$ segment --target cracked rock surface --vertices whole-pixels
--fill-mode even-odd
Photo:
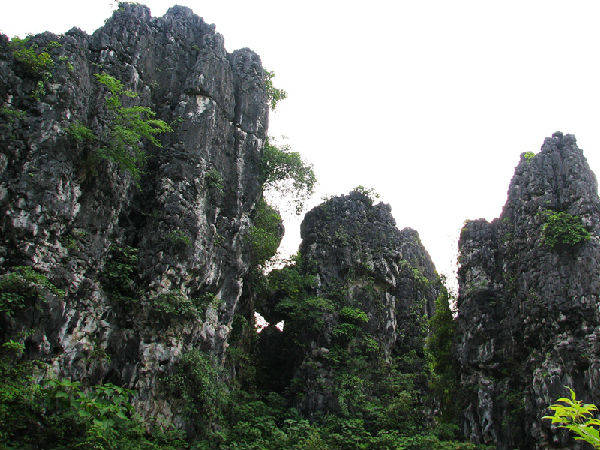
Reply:
[[[558,398],[566,395],[565,385],[572,387],[581,399],[598,404],[600,400],[600,316],[599,311],[600,277],[600,204],[596,180],[573,136],[557,133],[546,139],[539,153],[522,155],[509,188],[507,202],[500,217],[490,223],[482,219],[467,222],[461,233],[459,248],[458,346],[457,353],[461,368],[462,393],[466,402],[462,423],[465,436],[473,441],[495,445],[501,449],[526,448],[581,448],[567,434],[551,428],[541,417],[549,412],[546,408]],[[563,212],[576,217],[591,235],[590,239],[573,245],[549,246],[544,237],[543,229],[547,211]]]
[[[425,364],[424,350],[426,322],[431,313],[440,288],[440,281],[429,255],[421,243],[417,232],[409,228],[398,230],[389,205],[382,203],[374,204],[371,198],[358,190],[349,194],[331,198],[307,213],[301,225],[301,272],[313,276],[314,284],[305,297],[325,299],[331,306],[315,319],[320,325],[315,327],[296,324],[285,316],[265,316],[272,323],[285,318],[286,324],[283,333],[266,330],[265,345],[275,345],[278,335],[283,349],[271,353],[285,352],[294,336],[302,336],[304,352],[287,362],[295,364],[292,387],[301,410],[310,416],[339,411],[343,408],[341,373],[351,373],[352,358],[362,358],[360,346],[370,341],[372,347],[367,353],[370,367],[355,375],[364,381],[365,386],[377,386],[380,381],[377,370],[386,373],[388,365],[399,364],[398,360],[407,355],[414,355],[414,365]],[[349,310],[362,311],[365,315],[364,323],[345,336],[342,331],[348,326],[348,319],[343,313]],[[345,355],[340,362],[335,358],[340,350]],[[364,396],[375,395],[365,387]]]
[[[76,28],[60,36],[47,33],[32,37],[30,42],[47,50],[55,62],[46,81],[26,70],[15,58],[7,38],[0,35],[0,105],[4,110],[23,111],[22,116],[5,116],[0,127],[0,272],[10,272],[14,266],[32,266],[66,292],[63,298],[48,292],[37,309],[23,311],[0,324],[1,337],[26,335],[27,355],[48,361],[56,375],[80,380],[117,382],[136,390],[136,407],[144,414],[172,419],[168,403],[159,399],[157,381],[187,349],[198,345],[217,360],[222,359],[248,261],[243,237],[251,224],[249,217],[260,193],[259,160],[268,124],[268,101],[260,58],[248,48],[226,53],[222,36],[186,7],[172,7],[163,17],[153,18],[145,6],[124,3],[91,37]],[[105,125],[105,91],[95,79],[94,73],[107,72],[139,95],[124,104],[150,107],[175,130],[160,137],[163,149],[143,144],[150,158],[137,187],[131,176],[106,159],[90,167],[90,149],[68,137],[67,128],[77,120],[98,133]],[[132,282],[140,299],[133,312],[110,298],[116,276],[108,277],[102,273],[123,249],[134,249]],[[154,316],[147,306],[152,298],[175,294],[185,299],[212,298],[200,318],[178,320]],[[41,82],[45,92],[36,100],[31,94]]]

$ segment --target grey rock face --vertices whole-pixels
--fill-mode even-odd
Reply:
[[[338,410],[339,396],[333,396],[336,372],[343,373],[344,369],[335,369],[330,359],[330,349],[345,345],[336,342],[336,329],[343,321],[341,312],[344,307],[357,308],[365,312],[368,318],[363,332],[377,342],[377,350],[370,356],[376,360],[389,362],[393,357],[411,352],[423,356],[424,333],[419,320],[431,314],[440,286],[440,281],[430,257],[420,242],[417,232],[408,228],[399,231],[391,214],[391,206],[381,203],[374,205],[371,199],[361,192],[353,191],[349,195],[332,198],[307,213],[301,225],[302,242],[300,252],[307,271],[315,275],[316,283],[312,294],[319,297],[333,299],[336,308],[324,317],[324,326],[310,342],[310,349],[301,362],[296,375],[302,390],[300,408],[310,414]],[[372,376],[364,372],[365,377]]]
[[[538,155],[522,155],[510,185],[507,202],[499,219],[489,223],[482,219],[466,223],[459,241],[458,356],[461,368],[461,379],[466,405],[463,421],[463,431],[472,441],[493,444],[502,449],[525,448],[579,448],[565,433],[554,430],[541,417],[549,413],[547,406],[565,393],[564,385],[572,387],[583,400],[599,403],[600,399],[600,355],[599,351],[600,319],[598,306],[600,257],[600,205],[596,180],[573,136],[557,133],[546,139]],[[543,228],[547,211],[560,211],[579,217],[591,236],[589,240],[577,244],[552,247],[544,240]]]
[[[5,36],[0,36],[0,106],[7,110],[23,110],[24,117],[5,116],[0,129],[0,271],[7,272],[18,265],[28,265],[47,275],[55,285],[67,290],[64,299],[49,294],[40,311],[14,318],[1,325],[4,338],[32,328],[34,333],[26,338],[30,354],[50,362],[56,374],[77,379],[117,381],[136,390],[139,410],[148,415],[159,413],[169,419],[169,406],[157,396],[157,381],[187,348],[201,346],[218,360],[223,356],[234,310],[240,296],[242,279],[248,268],[248,256],[244,251],[244,235],[250,224],[249,216],[260,193],[259,158],[268,124],[268,101],[260,58],[247,48],[227,54],[221,35],[186,8],[173,6],[163,17],[153,19],[145,6],[125,4],[91,37],[75,28],[61,37],[47,33],[31,38],[41,48],[46,46],[55,63],[46,82],[22,68]],[[90,150],[68,137],[67,128],[77,120],[98,131],[104,126],[106,90],[101,89],[93,74],[106,71],[139,95],[132,103],[148,106],[157,112],[157,118],[173,124],[174,131],[161,136],[162,150],[144,145],[150,159],[137,189],[132,177],[104,159],[92,170],[86,165]],[[134,269],[141,308],[133,315],[107,298],[112,280],[102,274],[116,249],[128,246],[138,250]],[[158,327],[146,307],[155,297],[175,292],[186,299],[211,295],[221,301],[209,303],[203,320],[171,320],[166,327]],[[40,81],[45,91],[38,101],[30,95]],[[94,358],[103,353],[109,358]]]

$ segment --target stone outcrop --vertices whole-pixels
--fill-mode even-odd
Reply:
[[[7,273],[17,266],[31,266],[66,293],[63,297],[48,289],[40,294],[40,303],[11,317],[2,316],[0,335],[24,340],[28,355],[49,362],[56,375],[92,382],[112,381],[136,390],[137,408],[145,414],[170,416],[169,406],[157,394],[157,381],[188,348],[201,347],[218,361],[222,357],[249,260],[244,239],[260,191],[259,161],[268,123],[268,97],[260,58],[247,48],[227,53],[221,35],[186,8],[173,6],[162,18],[152,18],[147,7],[123,3],[105,25],[90,36],[75,28],[60,36],[47,33],[32,37],[26,46],[46,50],[54,61],[49,74],[34,73],[15,58],[14,49],[5,36],[0,36],[0,105],[3,115],[0,130],[0,271]],[[128,103],[150,107],[175,130],[160,137],[163,149],[143,144],[150,157],[139,183],[108,160],[93,161],[92,149],[76,142],[66,131],[77,121],[97,131],[106,126],[105,91],[93,75],[108,72],[139,96]],[[199,299],[208,299],[199,319],[178,315],[177,304],[201,303]],[[128,304],[115,297],[128,290],[136,293],[138,304]],[[158,298],[170,304],[155,312],[151,305]]]
[[[507,202],[500,217],[490,223],[482,219],[467,222],[462,231],[459,244],[458,348],[457,353],[461,368],[462,395],[466,406],[462,419],[463,433],[472,441],[495,445],[501,449],[526,448],[580,448],[566,433],[552,429],[541,417],[549,413],[547,406],[567,393],[564,386],[570,386],[586,401],[598,404],[600,400],[600,318],[598,306],[600,290],[600,204],[596,180],[573,136],[557,133],[546,139],[539,154],[523,154],[510,184]],[[589,231],[591,238],[552,246],[545,229],[550,214],[565,213]]]
[[[397,230],[389,205],[377,203],[362,189],[328,200],[308,213],[301,226],[302,241],[296,262],[266,275],[247,238],[262,195],[261,154],[268,126],[269,91],[259,57],[247,48],[227,53],[221,36],[185,7],[173,7],[162,17],[154,19],[143,5],[124,4],[91,37],[75,28],[60,37],[46,32],[21,43],[0,37],[0,344],[12,338],[25,346],[24,358],[44,361],[49,373],[36,373],[35,377],[58,376],[92,385],[106,381],[133,389],[136,409],[146,418],[161,419],[188,430],[193,429],[161,387],[183,354],[198,348],[218,364],[224,361],[234,317],[244,319],[238,351],[256,351],[249,371],[259,390],[280,392],[309,419],[331,413],[341,420],[359,418],[368,429],[425,430],[438,405],[431,395],[431,372],[424,345],[436,298],[443,289],[435,268],[414,229]],[[460,368],[461,426],[466,439],[503,448],[581,448],[564,433],[540,418],[569,385],[587,402],[600,403],[600,204],[596,180],[573,136],[557,133],[546,140],[539,154],[523,154],[510,185],[507,202],[499,219],[468,221],[461,233],[456,353]],[[148,107],[174,130],[159,137],[161,148],[144,141],[139,148],[149,156],[139,179],[96,151],[107,142],[77,140],[74,127],[84,125],[99,137],[111,130],[108,92],[95,75],[108,73],[137,95],[123,97],[124,105]],[[251,323],[256,308],[273,324],[285,320],[283,333],[270,326],[257,337]],[[241,357],[229,376],[234,379],[244,361]]]
[[[364,379],[364,395],[372,395],[368,386],[378,383],[376,370],[388,373],[386,367],[399,357],[413,353],[416,366],[424,362],[424,342],[428,318],[440,288],[440,281],[430,257],[422,245],[416,231],[408,228],[397,230],[389,204],[375,204],[366,193],[355,190],[349,194],[329,199],[306,214],[301,226],[300,262],[295,263],[301,274],[311,276],[312,285],[304,296],[290,301],[282,295],[271,303],[289,301],[289,307],[279,309],[280,316],[266,310],[267,319],[273,323],[282,319],[286,321],[283,334],[267,329],[261,339],[270,354],[285,354],[288,364],[295,364],[293,375],[299,409],[310,415],[338,412],[344,409],[340,375],[349,374]],[[373,369],[358,371],[353,366],[353,358],[360,360],[366,356]],[[302,349],[289,341],[302,342]],[[355,312],[366,313],[362,320]],[[285,342],[278,347],[276,343],[278,338]],[[302,314],[303,321],[296,318]]]
[[[350,305],[356,304],[367,312],[370,318],[370,331],[378,336],[385,354],[389,357],[394,346],[400,345],[403,335],[402,328],[408,326],[404,318],[417,303],[423,314],[430,316],[433,311],[433,305],[439,289],[439,278],[429,255],[421,243],[417,232],[410,228],[398,230],[389,205],[382,203],[374,204],[368,196],[358,191],[353,191],[348,195],[333,198],[307,213],[301,225],[301,238],[300,253],[312,266],[317,278],[316,294],[325,296],[342,286],[345,301]]]

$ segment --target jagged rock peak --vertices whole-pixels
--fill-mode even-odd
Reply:
[[[368,194],[359,190],[354,190],[348,194],[331,198],[307,213],[301,225],[301,253],[308,255],[318,248],[337,260],[330,265],[335,269],[343,271],[353,265],[361,264],[374,269],[376,258],[396,258],[409,261],[411,265],[418,268],[429,280],[437,277],[435,268],[426,250],[422,245],[417,231],[407,227],[400,231],[396,227],[396,223],[391,211],[391,206],[382,202],[375,204]],[[329,252],[329,247],[343,249],[339,252]]]
[[[598,223],[592,223],[593,218],[599,212],[598,187],[595,175],[591,170],[582,152],[578,147],[574,136],[557,132],[551,138],[546,138],[540,152],[535,155],[524,153],[517,167],[508,192],[508,199],[500,219],[517,217],[521,214],[531,212],[534,208],[568,212],[582,216],[588,226],[596,227]]]
[[[27,338],[28,355],[48,362],[57,376],[78,380],[111,381],[136,390],[135,405],[144,416],[159,415],[172,422],[174,412],[160,396],[157,380],[171,369],[182,353],[198,346],[217,361],[223,357],[250,258],[247,251],[245,237],[251,225],[251,214],[260,195],[260,158],[268,124],[268,96],[260,58],[248,48],[226,53],[222,36],[186,7],[172,7],[163,17],[153,18],[146,6],[125,3],[91,37],[76,28],[59,37],[45,32],[19,44],[0,37],[0,235],[0,275],[28,265],[48,276],[55,285],[65,290],[64,298],[49,294],[40,314],[28,312],[1,318],[0,337],[13,338],[26,328],[34,330]],[[116,122],[107,105],[107,89],[94,74],[109,74],[138,96],[122,95],[123,106],[146,106],[174,130],[160,136],[161,149],[142,139],[140,147],[149,157],[137,184],[130,172],[119,167],[117,161],[100,157],[98,139],[74,139],[73,129],[85,125],[96,137],[109,136]],[[16,44],[45,51],[53,61],[42,71],[15,52]],[[89,360],[97,352],[107,355],[106,359]]]
[[[489,223],[482,219],[465,223],[459,242],[458,354],[463,389],[466,394],[466,406],[463,419],[463,432],[473,441],[497,445],[499,449],[524,448],[543,448],[566,445],[567,435],[553,430],[541,418],[552,401],[565,394],[564,385],[572,386],[586,401],[598,402],[600,371],[600,317],[599,312],[600,274],[600,205],[596,180],[573,136],[556,133],[545,140],[540,153],[523,153],[509,188],[508,199],[500,218]]]
[[[307,296],[328,299],[322,316],[323,326],[308,335],[309,351],[297,360],[294,386],[298,386],[299,408],[310,415],[336,411],[342,406],[338,402],[339,379],[334,377],[333,362],[326,356],[350,348],[346,370],[350,370],[351,361],[368,341],[372,343],[371,363],[377,366],[391,364],[401,355],[414,355],[412,370],[425,364],[424,345],[427,316],[432,313],[434,301],[440,289],[440,281],[429,256],[419,240],[418,233],[411,229],[397,230],[389,205],[381,203],[375,204],[369,194],[361,190],[355,190],[349,194],[331,198],[307,213],[301,227],[302,240],[300,254],[304,270],[317,280]],[[287,321],[283,336],[300,332],[304,326],[295,322],[293,317],[282,317]],[[372,372],[358,374],[367,385],[376,386],[379,381],[372,379]],[[363,317],[360,325],[348,325],[348,313]],[[362,394],[369,396],[375,394],[367,389]],[[354,331],[348,333],[348,327],[355,327]]]

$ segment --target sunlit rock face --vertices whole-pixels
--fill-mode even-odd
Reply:
[[[222,357],[249,259],[244,250],[244,235],[260,190],[258,162],[268,123],[268,103],[260,57],[246,48],[227,54],[221,35],[186,8],[173,6],[162,18],[152,18],[147,7],[124,3],[102,27],[90,36],[75,28],[60,37],[47,33],[31,38],[41,48],[46,47],[54,61],[39,101],[31,98],[40,78],[26,71],[16,59],[6,37],[0,35],[0,107],[24,111],[24,117],[3,116],[0,132],[0,270],[5,273],[15,266],[33,266],[66,292],[64,298],[45,292],[46,300],[36,308],[23,311],[0,325],[3,339],[32,329],[26,340],[28,355],[50,361],[56,374],[90,382],[114,381],[136,390],[138,407],[143,413],[169,415],[168,405],[154,400],[158,380],[184,351],[199,345],[218,360]],[[139,95],[124,104],[150,106],[174,131],[161,136],[163,149],[145,146],[150,158],[137,187],[131,176],[106,160],[93,163],[90,149],[68,137],[68,126],[78,121],[99,132],[106,114],[105,93],[93,74],[107,72]],[[193,319],[154,312],[147,306],[160,295],[181,300],[209,298],[200,318]],[[120,274],[129,277],[138,304],[131,306],[109,297]],[[133,273],[122,267],[123,249],[133,249],[128,260]],[[114,274],[105,274],[109,265]]]
[[[326,299],[315,301],[315,305],[325,305],[312,323],[301,323],[285,316],[273,316],[273,320],[286,319],[282,338],[302,336],[305,351],[298,356],[291,389],[296,395],[298,407],[309,416],[345,410],[343,376],[364,380],[353,395],[378,395],[370,391],[388,375],[391,366],[401,371],[419,373],[414,384],[425,386],[424,349],[427,321],[440,288],[440,281],[430,257],[421,243],[417,232],[408,228],[398,231],[389,205],[374,202],[362,192],[354,191],[349,194],[329,199],[306,214],[301,226],[302,242],[300,248],[302,272],[313,276],[314,284],[306,298]],[[289,355],[299,350],[288,342],[282,346]],[[353,311],[360,311],[366,314],[362,320],[350,317]],[[409,354],[412,358],[405,368],[398,360]],[[265,334],[271,347],[275,338]],[[365,364],[364,370],[359,369],[353,364]],[[313,312],[322,306],[314,306]]]
[[[546,139],[539,154],[523,154],[510,184],[507,202],[500,217],[490,223],[482,219],[467,222],[462,231],[459,244],[458,355],[461,368],[462,393],[465,406],[462,424],[464,434],[473,441],[493,444],[502,449],[525,448],[580,448],[565,434],[552,429],[540,418],[548,413],[547,406],[566,393],[564,386],[571,386],[584,400],[598,403],[600,399],[600,322],[598,297],[600,293],[600,205],[596,180],[573,136],[557,133]],[[590,232],[590,238],[581,242],[551,246],[544,230],[549,215],[566,212]]]

